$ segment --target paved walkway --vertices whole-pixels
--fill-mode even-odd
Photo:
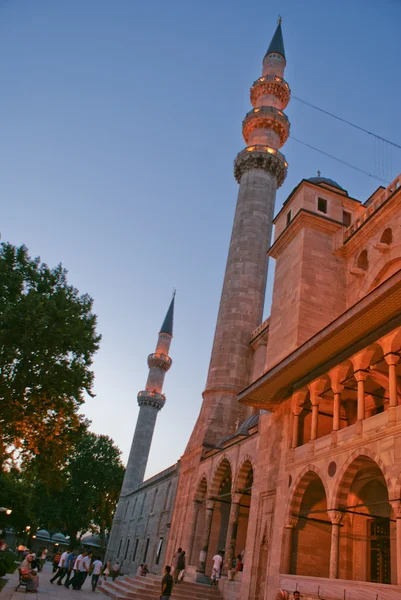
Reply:
[[[39,590],[36,594],[32,593],[26,594],[23,588],[16,592],[15,588],[18,582],[18,569],[14,574],[10,576],[7,584],[0,593],[0,600],[23,600],[23,598],[31,600],[88,600],[97,597],[104,599],[104,595],[98,590],[93,594],[90,583],[90,576],[88,576],[81,591],[74,591],[71,587],[67,590],[64,585],[60,586],[56,584],[51,584],[49,581],[53,575],[52,570],[52,564],[46,563],[43,570],[39,575]]]

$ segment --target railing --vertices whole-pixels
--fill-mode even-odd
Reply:
[[[287,163],[283,154],[277,150],[268,146],[262,145],[253,145],[245,148],[237,155],[236,160],[237,160],[241,157],[253,152],[266,152],[273,155],[277,156],[284,164],[287,168]]]
[[[401,187],[401,173],[389,186],[378,195],[361,215],[357,217],[353,223],[344,231],[344,242],[346,242],[364,223],[395,191]]]
[[[322,585],[318,585],[316,594],[317,598],[320,600],[387,600],[378,593],[375,596],[373,591],[371,595],[369,592],[361,591],[350,591],[344,588],[341,593],[341,597],[337,594],[333,595],[331,591],[325,590]],[[298,582],[296,582],[295,591],[299,591],[301,594],[308,595],[315,595],[313,592],[307,591],[302,591],[298,586]]]

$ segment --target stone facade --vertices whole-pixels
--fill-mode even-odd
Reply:
[[[120,499],[119,506],[122,516],[118,539],[108,548],[107,559],[114,562],[118,560],[123,573],[135,573],[140,563],[147,563],[151,573],[161,573],[165,558],[168,537],[179,474],[179,462],[141,484],[136,490]]]
[[[267,268],[266,256],[275,192],[288,166],[278,148],[284,143],[289,124],[282,114],[275,124],[273,107],[281,112],[290,97],[289,87],[283,79],[285,60],[280,24],[264,59],[262,76],[252,85],[251,98],[255,109],[244,120],[244,137],[248,145],[238,156],[234,168],[240,187],[209,373],[201,411],[186,451],[181,458],[177,490],[165,558],[167,564],[179,546],[187,552],[187,578],[200,581],[210,575],[212,556],[220,549],[226,550],[220,588],[226,600],[276,600],[278,589],[300,590],[305,597],[320,589],[323,597],[371,598],[376,596],[386,600],[401,597],[401,246],[398,235],[401,224],[401,175],[363,202],[353,198],[335,181],[319,176],[299,182],[276,217],[274,241],[268,254],[277,261],[270,318],[261,323]],[[233,558],[241,552],[245,569],[233,577]]]

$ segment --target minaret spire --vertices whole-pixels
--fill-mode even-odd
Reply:
[[[282,184],[286,176],[287,162],[279,150],[289,136],[289,121],[283,111],[290,100],[290,88],[283,78],[286,63],[281,23],[279,22],[263,61],[263,74],[251,87],[251,101],[253,108],[246,116],[243,122],[243,135],[246,146],[238,155],[234,163],[234,174],[239,186],[238,197],[212,353],[202,409],[188,446],[187,451],[199,444],[213,444],[222,437],[235,432],[237,423],[249,417],[248,407],[240,405],[237,401],[237,393],[250,383],[252,351],[250,347],[251,334],[262,321],[268,266],[267,251],[270,243],[276,191]]]
[[[151,445],[157,414],[165,404],[165,397],[162,391],[165,374],[171,368],[172,360],[168,355],[173,335],[173,322],[175,298],[174,294],[159,333],[155,353],[148,355],[149,372],[145,390],[138,392],[138,402],[140,409],[121,492],[121,496],[131,492],[139,486],[143,481]]]

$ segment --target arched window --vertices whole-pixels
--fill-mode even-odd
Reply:
[[[358,268],[363,270],[367,270],[369,266],[367,249],[366,251],[366,249],[360,253],[357,262],[357,266]]]
[[[380,242],[386,244],[390,245],[392,242],[393,238],[392,233],[392,229],[390,228],[386,228],[383,233],[380,239]]]

